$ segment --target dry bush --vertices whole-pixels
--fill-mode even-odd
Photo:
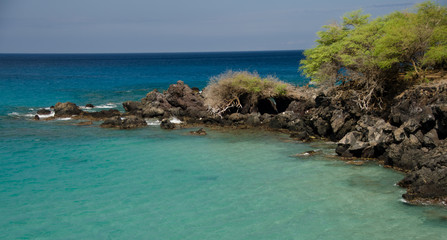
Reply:
[[[260,77],[258,73],[252,73],[245,71],[227,71],[227,72],[211,78],[208,86],[204,89],[203,94],[205,98],[205,103],[213,113],[220,115],[229,109],[234,107],[239,109],[247,105],[251,107],[255,106],[260,99],[273,98],[293,98],[296,88],[289,84],[280,81],[276,78],[271,76],[264,78]]]

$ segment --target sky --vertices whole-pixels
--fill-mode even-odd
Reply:
[[[273,0],[124,0],[0,0],[0,53],[125,53],[233,51],[284,50],[306,49],[314,46],[317,32],[323,25],[340,20],[344,13],[358,9],[362,9],[374,17],[409,8],[422,0]],[[447,5],[447,0],[436,0],[443,5]]]

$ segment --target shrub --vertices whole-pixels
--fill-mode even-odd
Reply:
[[[208,86],[204,89],[203,94],[205,99],[205,103],[212,112],[220,115],[229,109],[232,108],[240,109],[244,107],[251,109],[256,106],[259,100],[270,98],[292,97],[294,93],[294,87],[289,84],[281,82],[277,78],[270,76],[263,78],[256,73],[252,73],[245,71],[227,71],[227,72],[211,78]]]

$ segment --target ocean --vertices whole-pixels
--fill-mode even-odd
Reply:
[[[308,81],[298,73],[299,60],[303,57],[302,51],[267,51],[259,52],[107,54],[0,54],[0,239],[306,239],[444,239],[447,234],[447,212],[445,208],[430,206],[411,206],[402,201],[401,195],[406,191],[395,185],[404,175],[370,161],[360,166],[348,164],[334,157],[334,144],[325,142],[303,143],[293,141],[285,134],[251,130],[226,130],[206,129],[208,136],[192,136],[187,133],[192,129],[164,130],[155,125],[133,130],[111,130],[98,127],[99,123],[89,126],[78,126],[76,120],[31,121],[38,108],[47,108],[58,102],[72,101],[82,106],[90,102],[99,110],[114,108],[122,110],[121,101],[140,99],[153,89],[165,90],[179,79],[192,87],[204,88],[210,78],[228,70],[256,71],[263,76],[271,75],[295,85],[305,85]],[[311,157],[294,157],[298,153],[317,149],[324,153]]]

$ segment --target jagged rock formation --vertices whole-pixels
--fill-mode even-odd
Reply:
[[[338,143],[336,151],[340,156],[349,157],[377,158],[383,160],[385,165],[410,173],[399,185],[407,188],[408,192],[402,196],[410,202],[429,202],[436,198],[439,203],[447,200],[447,93],[447,81],[442,80],[435,82],[416,86],[405,91],[394,99],[394,103],[386,120],[373,116],[363,116],[358,120],[354,129],[343,137]]]
[[[178,81],[177,84],[172,84],[165,93],[161,93],[156,90],[150,92],[140,101],[128,101],[123,103],[124,110],[132,115],[136,115],[147,118],[168,118],[173,116],[178,117],[200,118],[208,115],[207,109],[204,105],[202,96],[196,91],[194,91],[182,81]]]

